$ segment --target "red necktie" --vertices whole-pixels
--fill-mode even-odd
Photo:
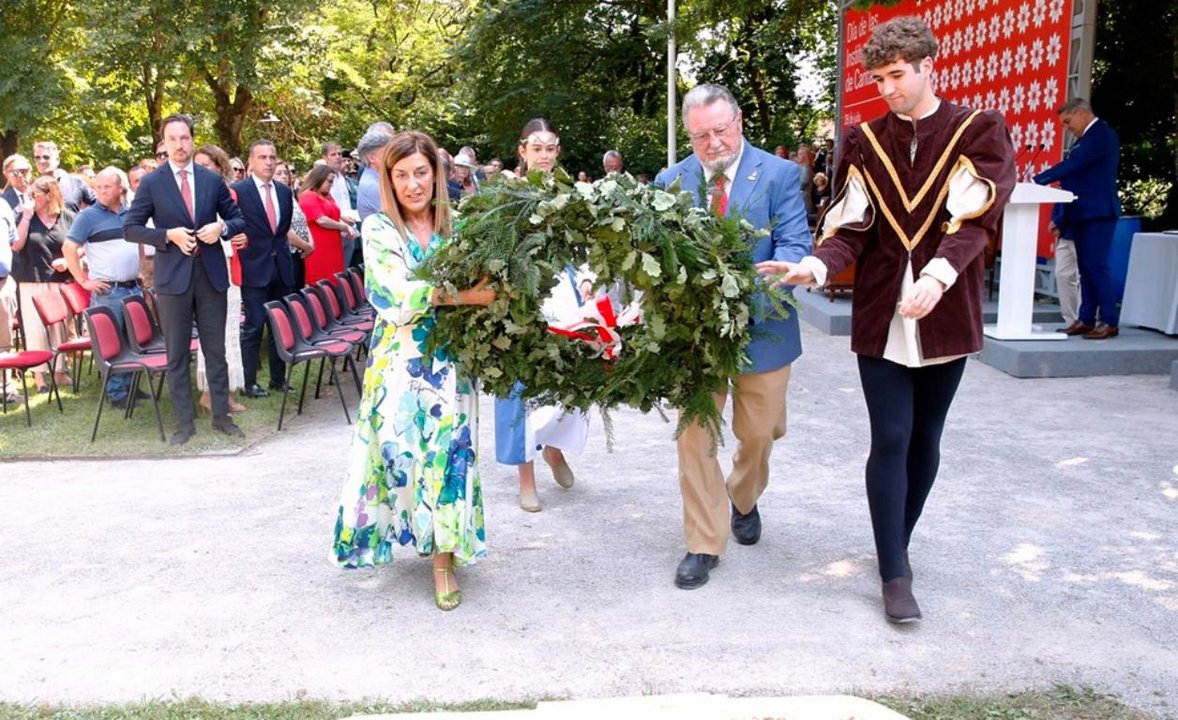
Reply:
[[[723,172],[716,175],[714,188],[711,200],[711,211],[716,215],[720,217],[725,216],[728,204],[728,200],[725,188],[727,177]]]
[[[271,184],[267,182],[263,186],[265,193],[265,208],[272,233],[276,233],[278,225],[277,214],[272,197],[271,188]]]
[[[195,223],[195,216],[193,204],[191,188],[187,178],[188,171],[184,169],[179,170],[180,180],[180,192],[186,208],[191,220]]]

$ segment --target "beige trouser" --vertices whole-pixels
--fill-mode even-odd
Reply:
[[[1057,239],[1055,247],[1055,270],[1057,290],[1061,313],[1065,324],[1069,325],[1077,320],[1081,297],[1080,281],[1077,256],[1074,241],[1062,238]]]
[[[704,426],[693,424],[683,431],[677,442],[680,481],[687,552],[723,555],[728,540],[730,517],[730,501],[742,513],[750,512],[767,485],[769,456],[774,442],[786,433],[786,395],[792,366],[787,365],[779,369],[762,373],[741,375],[733,382],[733,430],[738,442],[731,474],[726,482],[717,457],[712,451],[712,439]],[[726,392],[715,396],[717,408],[722,412],[726,402]]]
[[[12,346],[12,323],[17,315],[17,281],[9,276],[0,281],[0,351],[9,350]]]
[[[49,331],[42,324],[33,302],[34,296],[60,297],[61,282],[26,282],[19,285],[19,290],[23,337],[27,350],[51,350],[49,332],[53,333],[53,345],[61,343],[66,340],[63,324],[59,324]],[[64,356],[58,356],[55,371],[61,371],[65,369]],[[43,369],[36,369],[39,374],[44,373]]]

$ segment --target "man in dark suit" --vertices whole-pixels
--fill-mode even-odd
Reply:
[[[4,160],[3,170],[7,184],[2,194],[3,200],[7,202],[14,214],[20,213],[25,200],[25,196],[32,179],[31,165],[25,157],[15,153]]]
[[[229,278],[224,255],[219,245],[220,239],[243,232],[246,225],[221,176],[193,163],[192,120],[185,115],[171,115],[163,120],[162,133],[170,159],[143,179],[123,223],[127,241],[154,246],[154,281],[161,324],[166,340],[168,383],[178,427],[170,441],[174,446],[186,443],[195,432],[195,414],[190,377],[190,341],[194,319],[199,330],[201,351],[205,357],[212,404],[214,428],[233,437],[245,436],[229,416],[229,385],[224,343]],[[155,227],[146,227],[150,219]]]
[[[767,308],[752,319],[754,337],[747,348],[749,362],[740,376],[732,380],[733,430],[738,442],[732,470],[726,480],[707,430],[698,422],[684,429],[677,441],[687,554],[676,570],[675,583],[681,590],[702,587],[726,546],[729,526],[738,543],[751,546],[760,540],[761,522],[757,503],[768,482],[769,458],[774,442],[786,433],[786,397],[792,364],[802,353],[798,312],[785,317]],[[798,166],[753,146],[743,136],[742,113],[732,93],[719,85],[700,85],[688,92],[683,101],[683,120],[694,154],[656,176],[655,185],[666,188],[678,181],[682,191],[691,193],[718,215],[731,214],[769,232],[750,248],[753,262],[772,260],[796,262],[810,252],[812,244],[801,193]],[[717,405],[722,412],[729,393],[717,394]]]
[[[1108,257],[1121,208],[1117,188],[1117,174],[1119,158],[1119,138],[1108,123],[1096,117],[1090,104],[1084,98],[1073,98],[1060,107],[1058,113],[1061,121],[1076,139],[1064,160],[1033,177],[1037,184],[1050,184],[1058,181],[1061,188],[1076,193],[1076,199],[1052,214],[1060,236],[1074,241],[1080,273],[1081,299],[1077,320],[1062,331],[1069,335],[1081,335],[1086,339],[1108,339],[1118,335],[1119,312],[1108,264]],[[1101,320],[1097,324],[1097,311]]]
[[[278,160],[274,144],[268,140],[257,140],[250,145],[248,159],[250,175],[233,185],[244,221],[248,244],[240,251],[242,304],[245,318],[241,328],[241,349],[245,386],[241,394],[254,398],[266,397],[270,394],[257,383],[257,373],[260,363],[260,346],[266,322],[265,302],[281,299],[291,291],[293,284],[293,266],[287,236],[291,221],[293,200],[291,190],[285,185],[273,179]],[[270,374],[269,389],[286,391],[285,366],[278,355],[272,334],[267,342]]]

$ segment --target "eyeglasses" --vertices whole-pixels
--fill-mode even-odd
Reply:
[[[40,160],[47,161],[52,159],[52,156],[48,155],[34,155],[34,159],[36,160]]]
[[[167,159],[170,154],[166,151],[160,151],[155,153],[155,157],[158,159]]]
[[[739,113],[728,122],[718,125],[711,129],[693,132],[689,132],[688,135],[691,141],[699,141],[707,139],[714,134],[717,137],[723,136],[731,128],[735,125],[740,118]]]
[[[9,170],[10,173],[17,175],[26,175],[31,172],[31,168],[14,168]]]
[[[234,173],[244,173],[244,168],[235,166],[231,168]]]

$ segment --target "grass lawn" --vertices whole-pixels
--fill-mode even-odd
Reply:
[[[167,457],[233,454],[275,433],[282,396],[274,391],[270,397],[258,399],[237,398],[248,410],[234,415],[234,420],[246,434],[245,439],[233,439],[212,429],[210,414],[197,404],[196,435],[185,445],[177,448],[160,441],[156,418],[150,399],[138,402],[132,419],[125,420],[122,411],[105,406],[95,443],[90,442],[101,381],[98,372],[89,373],[83,368],[80,394],[75,395],[72,388],[62,389],[61,396],[64,412],[60,412],[49,394],[38,395],[30,376],[32,427],[27,427],[23,404],[9,404],[7,413],[0,414],[0,460],[88,457]],[[295,415],[300,385],[307,363],[299,366],[291,382],[297,391],[288,399],[284,429],[297,429],[303,420]],[[334,386],[328,395],[313,399],[315,376],[313,371],[308,384],[306,405],[330,403],[343,421]],[[165,381],[160,408],[166,439],[175,429],[171,401]],[[349,412],[354,414],[358,403],[350,372],[342,374]],[[258,382],[265,387],[268,381],[264,358]],[[328,374],[325,368],[324,385]]]
[[[479,711],[535,708],[536,700],[514,702],[486,700],[457,704],[441,704],[423,701],[393,705],[372,702],[339,704],[302,700],[283,703],[221,704],[191,699],[159,701],[125,705],[75,708],[55,706],[0,704],[0,720],[333,720],[356,714],[401,713],[436,711]],[[881,696],[873,699],[917,720],[1147,720],[1150,716],[1128,708],[1113,697],[1089,689],[1058,686],[1053,689],[995,696],[958,695],[938,697]]]

